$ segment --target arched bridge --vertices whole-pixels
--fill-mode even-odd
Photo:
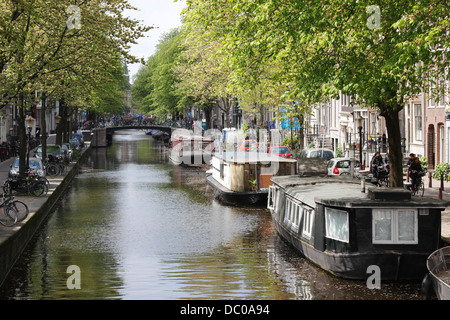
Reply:
[[[168,133],[170,137],[173,131],[177,129],[172,127],[167,126],[151,125],[137,125],[133,126],[131,125],[129,126],[119,126],[113,127],[97,128],[92,130],[91,147],[106,147],[110,145],[112,141],[112,137],[115,131],[120,130],[150,130],[154,129]]]

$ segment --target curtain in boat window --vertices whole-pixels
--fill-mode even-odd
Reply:
[[[374,241],[392,241],[392,210],[373,210],[373,223]]]
[[[330,208],[326,208],[325,216],[326,228],[326,237],[329,238],[349,243],[349,231],[348,212],[341,210],[334,209]]]
[[[414,241],[415,239],[415,231],[416,225],[415,221],[416,217],[415,211],[409,210],[399,210],[398,213],[398,240],[401,241]]]

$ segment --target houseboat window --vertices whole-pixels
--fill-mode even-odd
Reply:
[[[277,204],[279,196],[279,188],[278,188],[274,186],[269,186],[268,199],[268,201],[267,208],[276,211],[277,209]]]
[[[373,244],[418,244],[418,238],[417,209],[374,209],[372,215]]]
[[[286,200],[285,213],[284,223],[292,229],[293,231],[298,232],[300,219],[301,219],[302,211],[302,206],[291,199],[287,198]]]
[[[348,212],[346,211],[329,208],[326,208],[325,213],[325,219],[326,237],[332,239],[349,243],[349,229]]]
[[[313,210],[309,208],[304,208],[303,213],[304,218],[303,221],[303,235],[308,238],[310,238],[311,237],[313,221],[314,219],[314,210]]]
[[[274,210],[274,194],[276,190],[275,187],[271,186],[269,186],[268,196],[268,200],[267,207],[269,209]]]

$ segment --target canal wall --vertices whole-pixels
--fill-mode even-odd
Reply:
[[[50,184],[49,191],[47,196],[39,197],[24,196],[15,198],[23,201],[28,205],[30,212],[28,217],[22,222],[18,223],[14,226],[9,228],[1,226],[0,229],[0,286],[2,285],[13,267],[30,241],[39,229],[49,214],[55,209],[57,204],[71,184],[74,178],[77,174],[82,162],[90,155],[91,147],[89,142],[76,162],[72,162],[67,168],[66,174],[62,176],[48,177]]]

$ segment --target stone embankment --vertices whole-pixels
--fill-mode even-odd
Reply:
[[[52,177],[47,177],[50,183],[48,194],[40,197],[24,196],[16,196],[15,198],[23,201],[28,205],[30,213],[24,221],[18,223],[12,227],[5,227],[0,225],[0,285],[2,284],[27,245],[39,229],[41,225],[48,215],[55,210],[57,204],[71,184],[72,181],[78,172],[81,164],[90,152],[90,145],[87,143],[79,158],[69,164],[64,175]],[[0,183],[3,184],[7,177],[10,166],[14,160],[14,157],[0,163]]]

